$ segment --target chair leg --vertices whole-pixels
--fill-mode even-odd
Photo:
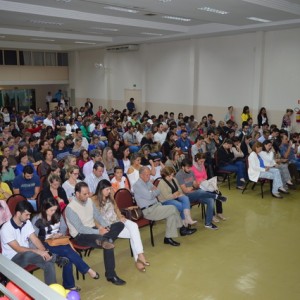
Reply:
[[[154,248],[154,242],[153,231],[154,221],[150,221],[150,233],[151,243]]]
[[[228,184],[229,191],[231,189],[230,180],[230,174],[227,174]]]
[[[132,258],[133,256],[133,254],[130,242],[130,239],[129,241],[129,247],[131,255]]]
[[[202,218],[204,221],[205,223],[206,216],[206,212],[205,205],[203,204],[201,204],[201,210]]]
[[[246,190],[248,185],[250,181],[249,179],[246,183],[246,186],[245,184],[243,191],[242,189],[242,194],[243,194],[245,190]]]
[[[264,197],[264,193],[263,189],[264,183],[262,180],[261,185],[261,194],[262,200]]]

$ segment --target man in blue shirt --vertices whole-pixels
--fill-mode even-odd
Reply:
[[[19,175],[14,179],[13,184],[13,190],[14,194],[21,194],[25,197],[27,198],[34,208],[36,212],[37,208],[36,202],[37,196],[40,190],[40,180],[38,176],[34,174],[34,171],[32,166],[28,165],[23,168],[23,173]]]

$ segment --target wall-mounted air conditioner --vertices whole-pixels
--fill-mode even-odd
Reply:
[[[121,52],[134,51],[138,51],[139,49],[139,45],[131,44],[133,45],[126,45],[114,46],[106,48],[106,51],[111,52]]]

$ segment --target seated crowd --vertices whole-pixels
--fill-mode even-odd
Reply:
[[[166,220],[164,245],[181,246],[175,237],[194,234],[198,229],[190,227],[198,222],[192,218],[190,209],[194,205],[205,207],[204,228],[218,230],[216,223],[226,220],[223,211],[223,204],[227,199],[218,189],[218,175],[223,172],[236,173],[236,189],[244,190],[246,183],[250,181],[256,182],[261,178],[272,180],[272,196],[280,198],[299,182],[300,161],[299,157],[299,135],[266,123],[266,113],[259,114],[259,125],[254,124],[248,110],[243,111],[241,128],[234,122],[231,107],[223,120],[216,124],[211,113],[199,122],[192,116],[184,116],[180,112],[176,120],[173,113],[166,112],[157,117],[146,111],[142,114],[131,111],[105,110],[101,106],[94,116],[89,104],[79,110],[69,108],[47,112],[44,117],[40,108],[36,114],[31,110],[28,115],[22,113],[11,116],[9,124],[0,124],[2,131],[0,135],[0,217],[2,254],[22,267],[33,264],[43,269],[45,284],[56,283],[54,263],[62,267],[63,286],[67,289],[80,290],[75,284],[72,268],[73,263],[81,274],[88,273],[92,279],[99,279],[99,274],[84,262],[72,245],[102,249],[106,280],[116,285],[123,285],[127,283],[117,275],[114,254],[115,240],[120,237],[129,239],[136,268],[143,273],[150,264],[146,258],[138,225],[124,216],[115,201],[115,194],[121,189],[127,189],[133,196],[144,217],[151,221]],[[14,212],[9,211],[6,200],[14,194],[21,194],[27,199],[18,203]],[[59,239],[66,234],[70,234],[72,243],[50,245],[49,240]]]

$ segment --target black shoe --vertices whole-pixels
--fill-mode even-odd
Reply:
[[[115,277],[107,278],[107,282],[108,281],[116,285],[125,285],[126,283],[125,281],[121,279],[117,276],[113,276]]]
[[[180,235],[183,236],[190,235],[196,232],[197,230],[198,229],[187,228],[189,227],[182,226],[180,229]]]
[[[288,187],[295,190],[296,188],[297,187],[293,184],[286,183]]]
[[[63,267],[69,263],[69,259],[65,257],[57,256],[56,257],[55,263],[59,266],[58,267],[62,268]]]
[[[97,271],[96,274],[94,277],[91,277],[95,280],[98,280],[100,277],[99,273]]]
[[[180,246],[180,243],[179,243],[175,241],[171,238],[166,238],[165,236],[164,240],[164,244],[168,244],[174,246]]]
[[[278,188],[278,192],[285,194],[289,194],[289,192],[285,190],[279,189]]]
[[[222,202],[226,202],[227,201],[227,197],[223,196],[219,194],[217,194],[217,196],[216,200],[218,200]]]
[[[107,240],[104,240],[96,239],[96,243],[100,248],[107,249],[112,249],[116,246],[113,243]]]

